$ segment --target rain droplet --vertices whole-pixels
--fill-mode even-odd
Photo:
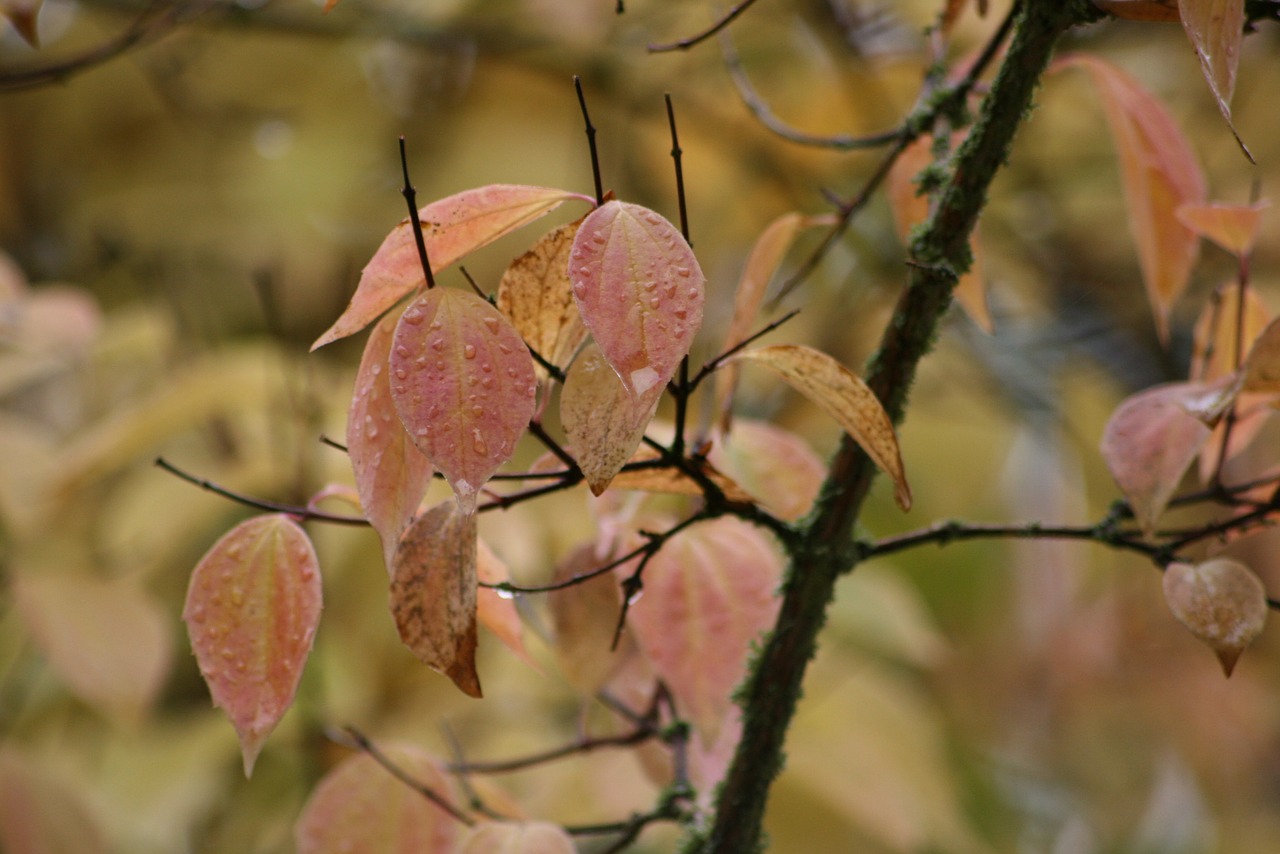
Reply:
[[[493,381],[491,377],[484,377],[481,381],[482,387],[486,389],[491,389],[493,386]]]
[[[629,606],[633,606],[640,601],[644,593],[643,589],[641,589],[627,597],[627,603]]]
[[[481,368],[483,372],[488,373],[492,371],[492,367],[491,363],[486,362],[481,364]]]
[[[401,345],[396,346],[396,354],[401,358],[408,358],[411,354],[411,352],[407,346]]]
[[[429,346],[434,351],[438,352],[444,350],[444,341],[443,337],[434,337],[431,341]]]
[[[198,624],[204,622],[205,618],[205,610],[203,606],[196,606],[192,611],[190,615],[191,621]]]
[[[396,378],[400,380],[405,380],[407,377],[407,371],[404,369],[396,369],[395,374]],[[403,388],[400,389],[402,392]]]
[[[475,429],[473,432],[473,450],[477,455],[484,456],[488,456],[488,448],[479,430]]]
[[[416,435],[420,438],[425,438],[429,436],[429,428],[425,427],[419,427],[416,431]]]
[[[474,405],[471,407],[471,411],[474,416],[478,417],[483,415],[484,411],[483,407],[479,405]]]
[[[465,359],[474,359],[476,355],[476,348],[470,344],[466,344],[463,353]]]
[[[514,592],[505,588],[495,588],[494,591],[499,598],[506,600],[511,600],[515,598]]]
[[[591,240],[598,245],[602,245],[606,242],[606,238],[604,234],[600,232],[596,232],[591,235]]]
[[[383,366],[379,363],[375,362],[371,367],[371,373],[375,376],[381,375],[380,374]]]
[[[691,274],[691,270],[686,267],[676,267],[676,273],[678,277],[684,278],[688,278]]]
[[[661,304],[661,299],[657,297],[652,297],[649,301],[649,305],[651,309],[658,309]]]
[[[507,367],[506,373],[508,377],[514,378],[518,375],[518,371],[513,367]]]
[[[242,552],[242,547],[238,544],[233,544],[228,547],[227,552],[228,557],[234,559],[238,559]]]
[[[414,325],[420,325],[423,321],[424,317],[422,311],[417,308],[411,308],[403,314],[402,318],[404,322]]]
[[[500,323],[498,318],[490,316],[483,318],[484,324],[490,333],[497,334],[500,328]]]
[[[427,328],[431,331],[439,331],[442,327],[442,322],[437,319],[432,322]]]
[[[376,439],[378,435],[378,429],[376,425],[370,424],[366,426],[366,434],[369,439]]]
[[[585,283],[581,281],[577,281],[573,283],[572,289],[575,295],[579,297],[584,297],[587,291],[587,287]]]
[[[426,356],[418,356],[414,361],[414,367],[419,370],[425,369],[427,362]]]
[[[498,346],[500,351],[504,354],[509,354],[513,351],[511,347],[505,343],[499,342]]]
[[[652,280],[643,283],[642,288],[646,291],[653,291],[657,286],[657,282]]]
[[[690,288],[687,294],[690,299],[697,299],[700,295],[699,289],[695,288]]]
[[[687,317],[687,311],[684,307],[674,309],[673,313],[676,318],[683,319]]]

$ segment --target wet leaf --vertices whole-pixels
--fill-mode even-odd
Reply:
[[[593,494],[602,494],[618,472],[632,457],[653,417],[665,385],[657,385],[639,395],[632,395],[609,365],[599,347],[593,342],[583,349],[568,371],[560,399],[561,421],[577,461]]]
[[[390,358],[391,394],[400,417],[412,441],[451,484],[461,509],[473,511],[478,490],[511,455],[535,410],[536,384],[533,363],[525,344],[506,318],[486,301],[469,292],[438,287],[427,292],[409,305],[396,327]]]
[[[769,224],[756,240],[749,254],[735,294],[733,315],[720,352],[726,351],[739,344],[751,334],[768,286],[799,233],[807,228],[824,225],[833,225],[838,219],[833,215],[807,215],[791,212],[779,217]],[[716,411],[721,413],[722,422],[727,428],[731,415],[732,400],[737,380],[737,365],[728,365],[720,370],[718,377]]]
[[[399,538],[414,516],[430,484],[434,469],[428,459],[415,445],[405,430],[396,410],[391,391],[389,359],[397,318],[389,315],[376,325],[368,340],[357,375],[347,423],[346,440],[362,509],[381,540],[388,574]]]
[[[1231,119],[1230,104],[1234,90],[1245,21],[1244,0],[1177,0],[1181,21],[1200,61],[1204,75],[1216,102],[1228,124],[1236,133]]]
[[[34,760],[20,755],[11,748],[5,748],[0,754],[0,850],[14,854],[104,854],[109,850],[103,830],[80,794]]]
[[[502,277],[497,292],[497,307],[506,316],[530,347],[553,365],[564,369],[585,339],[587,334],[574,299],[568,272],[568,263],[574,239],[582,220],[559,227],[543,236],[529,251],[512,262]],[[536,369],[540,377],[545,376],[546,370],[539,364]]]
[[[321,584],[317,559],[309,538],[297,523],[281,513],[246,519],[221,538],[200,561],[192,575],[183,614],[199,666],[216,704],[228,714],[240,739],[246,776],[250,775],[261,746],[292,703],[311,646],[321,612]]]
[[[733,360],[747,360],[764,365],[780,375],[787,383],[810,399],[837,422],[863,449],[881,470],[890,476],[895,486],[895,500],[904,512],[911,507],[911,493],[907,482],[894,427],[876,396],[862,380],[825,353],[800,345],[777,345],[745,351],[734,356]]]
[[[1268,324],[1251,346],[1243,369],[1243,390],[1249,392],[1280,393],[1280,318]]]
[[[477,824],[461,849],[462,854],[576,854],[577,849],[569,835],[559,826],[543,821],[515,822],[502,822],[487,821]]]
[[[155,699],[169,671],[171,660],[170,626],[163,608],[144,590],[125,580],[106,581],[82,574],[40,574],[20,572],[13,575],[12,590],[18,611],[39,649],[54,670],[80,698],[127,723],[137,723]]]
[[[1234,560],[1219,558],[1196,565],[1174,562],[1165,569],[1163,587],[1167,603],[1174,616],[1197,637],[1209,645],[1217,654],[1226,676],[1230,676],[1240,655],[1263,630],[1267,615],[1266,593],[1261,581],[1248,567]]]
[[[810,509],[825,476],[826,467],[805,440],[790,431],[767,422],[745,419],[736,419],[731,433],[718,439],[713,446],[709,459],[751,495],[779,517],[789,521],[797,520]]]
[[[457,820],[390,773],[368,754],[362,753],[343,760],[321,779],[305,804],[293,830],[297,854],[449,854],[454,851],[460,834]],[[378,745],[384,754],[414,780],[446,798],[451,790],[436,761],[415,745],[391,743]]]
[[[446,501],[431,508],[411,524],[402,537],[394,558],[390,597],[390,608],[401,639],[420,661],[448,677],[467,695],[481,697],[481,689],[475,663],[477,643],[477,538],[474,514],[462,511],[452,502]]]
[[[665,543],[644,568],[642,594],[631,606],[627,620],[643,652],[674,695],[679,711],[694,724],[706,744],[713,744],[731,706],[731,693],[743,677],[750,646],[757,636],[773,624],[779,601],[775,593],[781,577],[782,562],[773,542],[755,527],[731,516],[697,523]]]
[[[569,267],[573,293],[584,322],[607,359],[630,393],[641,396],[668,383],[689,348],[702,320],[705,278],[691,248],[674,226],[658,214],[638,205],[611,200],[587,216],[575,238]]]
[[[433,273],[438,273],[469,253],[512,231],[541,217],[568,200],[577,199],[592,203],[589,197],[559,189],[518,185],[495,184],[461,192],[428,204],[419,210],[419,217]],[[425,279],[411,223],[407,217],[391,231],[364,269],[356,291],[342,315],[312,346],[312,350],[360,331],[411,291],[424,285]]]
[[[1204,176],[1188,141],[1161,104],[1127,74],[1095,57],[1073,54],[1058,61],[1056,67],[1077,67],[1088,71],[1101,100],[1118,154],[1130,229],[1134,237],[1145,285],[1161,340],[1169,341],[1168,318],[1173,304],[1184,291],[1199,250],[1196,235],[1177,218],[1175,211],[1183,205],[1204,203],[1206,192]]]
[[[477,619],[505,645],[525,662],[537,669],[537,665],[528,652],[523,641],[523,625],[518,613],[514,599],[510,595],[506,596],[489,587],[477,587]],[[499,584],[510,580],[509,568],[489,547],[483,539],[478,539],[476,574],[478,581],[487,584]]]
[[[1200,383],[1173,383],[1154,387],[1127,398],[1112,414],[1104,430],[1101,445],[1102,456],[1144,532],[1151,533],[1186,471],[1209,437],[1211,430],[1203,421],[1188,412],[1186,401],[1199,399],[1204,395],[1206,386]]]
[[[1239,256],[1246,256],[1251,252],[1257,238],[1263,211],[1270,205],[1266,201],[1247,206],[1217,203],[1194,205],[1183,205],[1177,209],[1176,214],[1181,222],[1201,236],[1211,240],[1227,251]]]

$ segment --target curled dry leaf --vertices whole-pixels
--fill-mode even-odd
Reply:
[[[874,393],[862,380],[827,354],[801,345],[777,345],[745,351],[734,356],[733,360],[746,360],[762,364],[780,375],[787,383],[810,399],[837,422],[863,449],[877,466],[894,480],[896,501],[904,512],[911,507],[911,497],[893,424]]]
[[[581,352],[568,371],[560,399],[561,421],[580,468],[593,494],[598,496],[605,491],[615,476],[632,457],[653,417],[665,385],[657,385],[638,395],[629,391],[609,365],[599,347],[592,342]]]
[[[1184,291],[1199,251],[1196,235],[1176,217],[1175,211],[1184,204],[1203,204],[1206,194],[1206,181],[1189,143],[1160,103],[1125,73],[1095,57],[1074,53],[1055,62],[1055,67],[1077,67],[1088,71],[1103,105],[1118,155],[1130,228],[1136,244],[1143,277],[1161,340],[1169,340],[1168,318],[1172,305]]]
[[[1180,221],[1201,236],[1211,240],[1227,251],[1239,256],[1248,255],[1252,250],[1258,236],[1262,213],[1270,204],[1264,201],[1250,205],[1231,205],[1219,203],[1183,205],[1175,211]]]
[[[525,662],[536,668],[537,664],[529,654],[523,641],[522,624],[514,599],[509,595],[504,596],[493,588],[477,586],[477,618],[479,623],[491,631],[500,641]],[[499,584],[510,580],[510,572],[506,565],[482,539],[478,539],[476,574],[478,581],[487,584]]]
[[[1101,454],[1113,477],[1128,501],[1140,526],[1147,535],[1151,533],[1186,471],[1211,434],[1210,427],[1188,411],[1188,401],[1201,400],[1207,387],[1204,383],[1172,383],[1145,390],[1126,399],[1112,414],[1104,430],[1101,445]]]
[[[1165,569],[1163,588],[1167,603],[1174,616],[1197,637],[1209,645],[1218,656],[1226,676],[1230,676],[1239,657],[1264,628],[1268,609],[1265,590],[1261,581],[1248,567],[1234,560],[1219,558],[1196,565],[1174,562]]]
[[[531,249],[512,262],[501,278],[497,293],[497,309],[507,316],[529,347],[555,366],[564,368],[588,335],[574,300],[568,273],[568,263],[573,242],[582,220],[559,227],[543,236]],[[537,374],[543,378],[547,371],[540,365],[536,365]]]
[[[366,752],[344,759],[321,779],[304,806],[293,829],[297,854],[446,854],[455,850],[460,833],[458,821],[393,775]],[[437,762],[414,744],[380,744],[381,752],[416,782],[446,798],[451,789]]]
[[[559,189],[531,186],[495,184],[461,192],[424,206],[418,213],[433,273],[438,273],[469,253],[512,231],[541,217],[568,200],[577,199],[592,203],[589,197]],[[407,217],[390,232],[363,271],[356,292],[341,316],[312,346],[312,350],[361,330],[410,292],[424,284],[425,279],[411,222]]]
[[[758,635],[773,624],[779,601],[775,593],[781,577],[782,561],[773,542],[757,528],[732,516],[695,524],[666,542],[648,563],[643,574],[643,595],[632,603],[627,622],[654,670],[669,686],[680,712],[691,720],[706,745],[714,743],[732,705],[731,694],[744,675],[750,647]]]
[[[192,575],[183,614],[194,652],[215,704],[228,714],[240,738],[246,776],[250,775],[264,740],[291,705],[320,618],[322,594],[316,554],[306,533],[293,519],[280,513],[247,519],[228,532],[202,558]]]
[[[826,467],[805,440],[790,431],[767,422],[740,418],[735,421],[732,432],[716,441],[709,457],[710,461],[780,518],[794,522],[809,511],[825,476]]]
[[[419,660],[448,677],[465,693],[473,697],[481,697],[481,689],[475,663],[477,643],[477,534],[474,514],[462,511],[452,502],[446,501],[431,508],[413,522],[403,535],[395,554],[390,592],[390,609],[400,637]]]
[[[430,484],[434,469],[430,462],[409,437],[396,411],[391,391],[389,359],[397,320],[389,315],[376,325],[368,340],[357,374],[347,422],[346,441],[362,509],[382,541],[386,568],[390,574],[392,558],[400,536],[413,518]]]
[[[511,455],[535,410],[536,384],[532,359],[522,339],[506,318],[486,301],[469,292],[438,287],[427,292],[409,305],[396,327],[389,363],[391,396],[401,420],[412,441],[451,484],[461,509],[473,511],[478,490]]]
[[[610,200],[586,217],[574,240],[569,269],[573,293],[584,323],[629,392],[639,397],[667,383],[690,348],[693,338],[702,323],[705,277],[691,248],[677,229],[657,213],[638,205]]]
[[[461,849],[462,854],[574,854],[577,850],[571,838],[561,827],[544,821],[508,822],[485,821],[477,824]]]

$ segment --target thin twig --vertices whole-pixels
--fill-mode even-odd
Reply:
[[[336,524],[358,526],[370,526],[369,522],[366,518],[324,512],[307,507],[261,499],[236,492],[211,481],[193,475],[170,463],[161,456],[154,460],[155,465],[189,483],[243,505],[270,512],[282,513],[299,518],[326,522]]]
[[[710,38],[718,33],[754,4],[757,0],[743,0],[738,4],[730,9],[708,28],[692,36],[673,42],[662,44],[649,44],[647,48],[649,52],[654,53],[669,52],[679,50],[686,50]]]
[[[464,825],[470,827],[475,825],[475,819],[467,814],[443,796],[422,782],[417,780],[387,756],[367,737],[354,727],[346,726],[341,731],[350,741],[351,745],[368,755],[397,779],[425,798]]]
[[[403,175],[403,182],[402,193],[408,206],[409,218],[426,284],[427,289],[435,288],[435,282],[422,229],[421,219],[416,204],[416,191],[411,183],[407,164],[406,145],[405,138],[402,134],[399,138],[399,149]]]

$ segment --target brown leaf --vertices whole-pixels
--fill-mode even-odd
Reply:
[[[1280,393],[1280,318],[1268,324],[1251,346],[1243,368],[1243,390],[1249,392]]]
[[[248,518],[222,537],[204,556],[192,574],[183,613],[194,652],[215,704],[227,711],[240,739],[246,776],[250,775],[263,742],[291,705],[316,631],[321,611],[321,582],[315,552],[304,530],[288,516],[277,514]]]
[[[890,476],[895,486],[895,499],[902,510],[907,512],[911,505],[911,493],[906,479],[895,430],[881,403],[862,380],[825,353],[800,345],[779,345],[745,351],[734,356],[733,360],[748,360],[764,365],[779,374],[786,382],[806,396],[830,416],[857,442],[880,469]]]
[[[1219,558],[1196,565],[1174,562],[1165,569],[1163,588],[1168,606],[1175,617],[1197,637],[1209,645],[1218,656],[1226,676],[1230,676],[1240,655],[1261,632],[1265,625],[1268,609],[1264,585],[1249,568],[1235,560]]]
[[[420,661],[448,677],[465,693],[478,699],[482,694],[475,663],[477,640],[477,538],[474,514],[460,510],[454,502],[446,501],[431,508],[411,524],[402,537],[395,554],[390,592],[390,608],[401,639]]]
[[[0,0],[0,14],[7,18],[14,28],[27,44],[34,48],[39,48],[39,42],[37,22],[42,0]]]
[[[381,540],[388,574],[399,538],[414,516],[430,484],[434,468],[408,435],[396,411],[391,392],[389,357],[397,320],[395,316],[386,316],[375,327],[368,340],[357,375],[347,423],[346,441],[362,509]]]
[[[501,278],[497,293],[497,308],[508,317],[530,348],[557,367],[564,368],[588,335],[574,300],[568,272],[568,263],[573,243],[582,219],[559,227],[543,236],[531,249],[512,262]],[[543,378],[547,371],[540,365],[536,365],[537,374]]]
[[[1169,341],[1168,318],[1173,304],[1184,291],[1199,250],[1195,234],[1178,220],[1175,211],[1183,205],[1204,203],[1206,192],[1205,179],[1190,144],[1159,101],[1119,69],[1093,56],[1073,54],[1058,60],[1054,67],[1077,67],[1088,71],[1101,100],[1117,150],[1130,226],[1137,248],[1141,270],[1161,341]]]
[[[477,824],[461,849],[461,854],[576,854],[577,849],[569,835],[559,826],[544,821],[510,822],[484,821]]]
[[[455,850],[459,833],[457,820],[383,768],[371,755],[363,753],[344,759],[321,779],[304,806],[293,829],[297,854],[449,854]],[[393,743],[380,745],[382,752],[415,781],[446,797],[450,787],[437,762],[415,745]]]

